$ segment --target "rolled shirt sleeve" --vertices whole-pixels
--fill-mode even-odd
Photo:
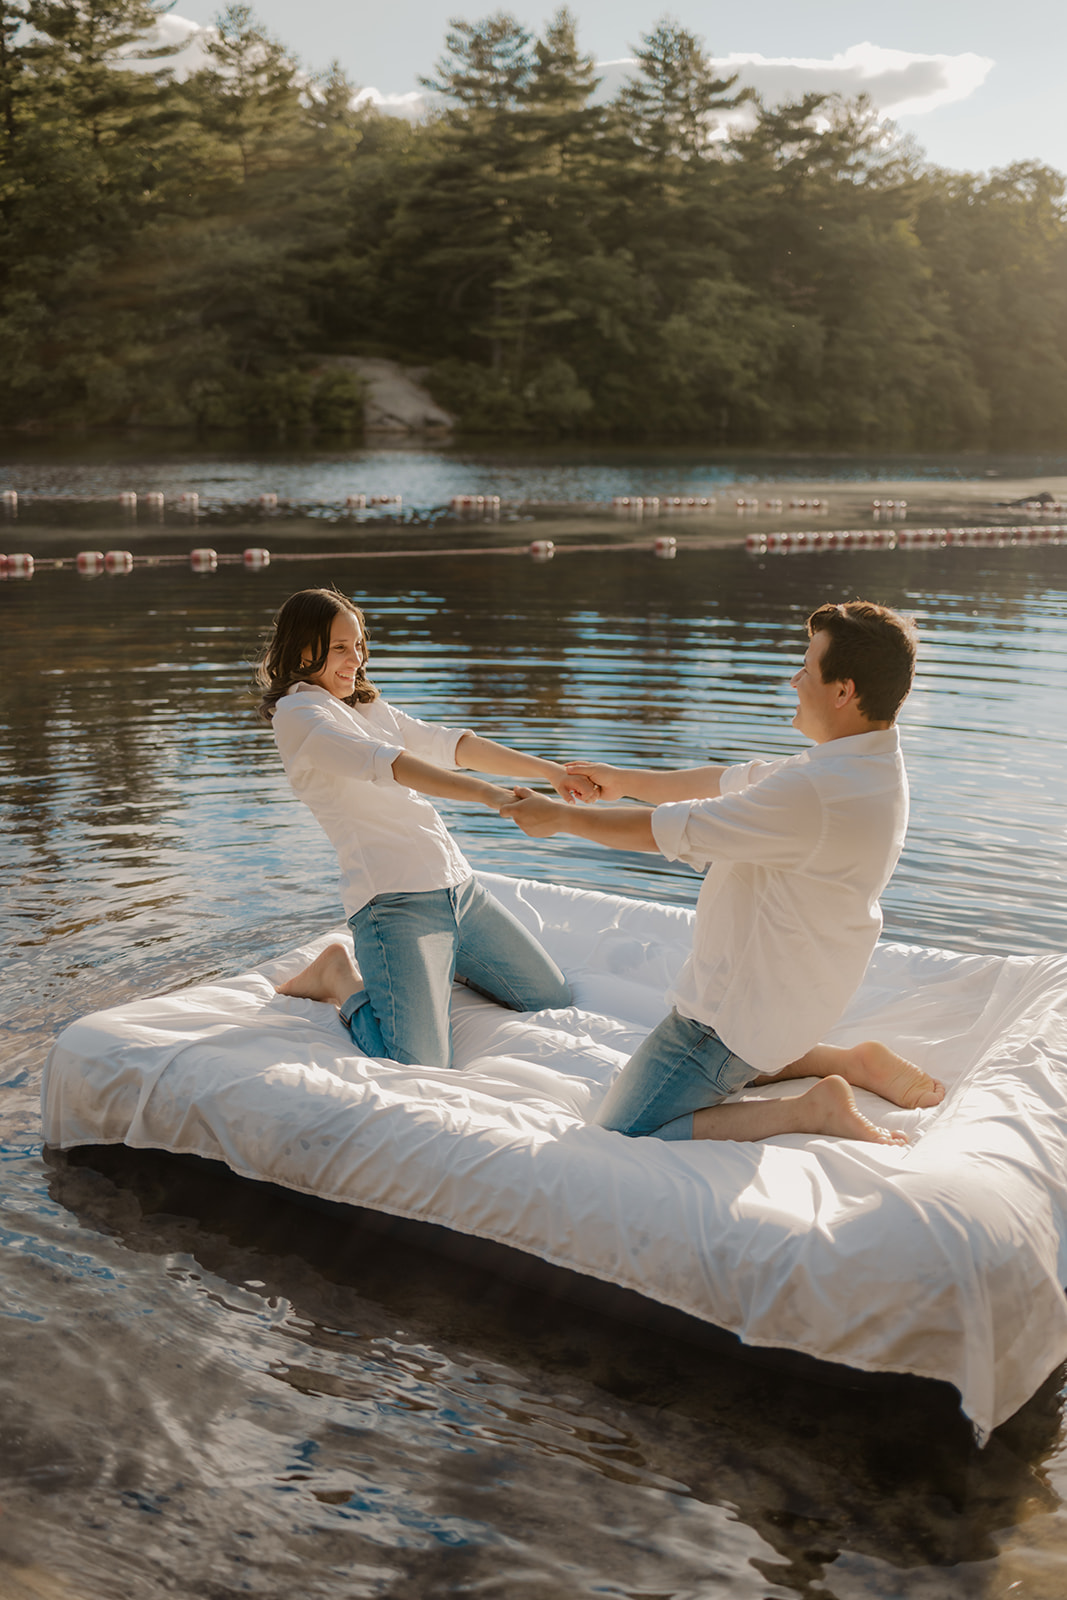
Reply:
[[[471,730],[454,728],[422,721],[394,706],[388,706],[388,712],[403,746],[409,753],[443,768],[454,770],[458,767],[456,752],[459,741]]]
[[[730,768],[724,773],[718,798],[665,803],[653,810],[652,825],[655,841],[665,857],[682,861],[702,872],[713,861],[752,861],[783,869],[800,870],[820,841],[824,815],[820,797],[805,770],[780,763],[750,763],[744,768]],[[751,778],[752,768],[764,769]]]
[[[313,772],[341,779],[391,784],[396,782],[391,768],[404,746],[380,741],[354,724],[340,727],[332,720],[328,711],[308,702],[310,697],[281,701],[274,717],[275,738],[291,781],[296,785]]]

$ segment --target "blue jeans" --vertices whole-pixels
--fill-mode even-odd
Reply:
[[[674,1009],[641,1044],[612,1086],[596,1114],[596,1124],[634,1137],[647,1135],[669,1140],[693,1139],[693,1112],[716,1104],[755,1079],[757,1072],[729,1050],[712,1028],[681,1015]]]
[[[532,1011],[571,1004],[571,991],[561,971],[522,924],[481,887],[473,876],[453,889],[377,895],[349,920],[357,962],[366,987],[348,998],[340,1012],[358,1049],[366,1056],[429,1066],[451,1066],[451,991],[455,978],[515,1011]]]

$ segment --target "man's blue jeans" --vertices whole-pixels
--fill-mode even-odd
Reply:
[[[454,889],[378,895],[349,920],[357,962],[366,987],[348,998],[340,1012],[358,1049],[367,1056],[430,1066],[452,1065],[450,1017],[452,983],[456,978],[514,1011],[532,1011],[571,1004],[571,993],[564,975],[523,925],[471,877]]]
[[[714,1030],[673,1010],[641,1044],[615,1081],[597,1112],[595,1123],[630,1136],[653,1136],[668,1140],[692,1140],[694,1112],[718,1103],[756,1078],[757,1071],[730,1051]]]

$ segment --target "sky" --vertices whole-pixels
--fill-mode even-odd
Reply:
[[[864,91],[941,166],[979,172],[1021,160],[1041,160],[1067,174],[1067,0],[879,0],[755,0],[720,8],[697,0],[571,0],[582,47],[604,66],[608,87],[623,79],[632,50],[666,13],[702,39],[710,54],[759,90],[768,104],[810,90]],[[412,110],[420,75],[432,75],[451,19],[477,20],[497,9],[509,10],[530,29],[538,32],[556,8],[555,0],[469,3],[455,0],[250,0],[257,17],[311,72],[322,70],[335,56],[353,80],[389,109]],[[164,26],[174,38],[188,34],[190,25],[209,26],[221,8],[219,0],[177,0]]]

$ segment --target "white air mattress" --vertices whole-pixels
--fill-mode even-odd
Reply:
[[[248,974],[99,1012],[66,1028],[49,1056],[43,1083],[44,1142],[53,1147],[122,1143],[217,1159],[244,1176],[492,1240],[640,1294],[737,1334],[744,1343],[796,1351],[866,1371],[914,1374],[954,1384],[979,1439],[1022,1405],[1067,1354],[1067,957],[970,956],[883,943],[832,1042],[879,1037],[947,1082],[946,1101],[932,1111],[903,1112],[860,1094],[861,1110],[912,1137],[907,1149],[791,1135],[752,1145],[627,1139],[586,1122],[623,1061],[664,1011],[663,994],[688,949],[692,913],[660,905],[483,874],[483,881],[536,932],[572,980],[576,1008],[519,1017],[458,988],[454,1005],[455,1069],[411,1067],[359,1057],[331,1005],[277,996],[272,983],[299,970],[337,932]],[[798,1093],[793,1083],[757,1093]]]

